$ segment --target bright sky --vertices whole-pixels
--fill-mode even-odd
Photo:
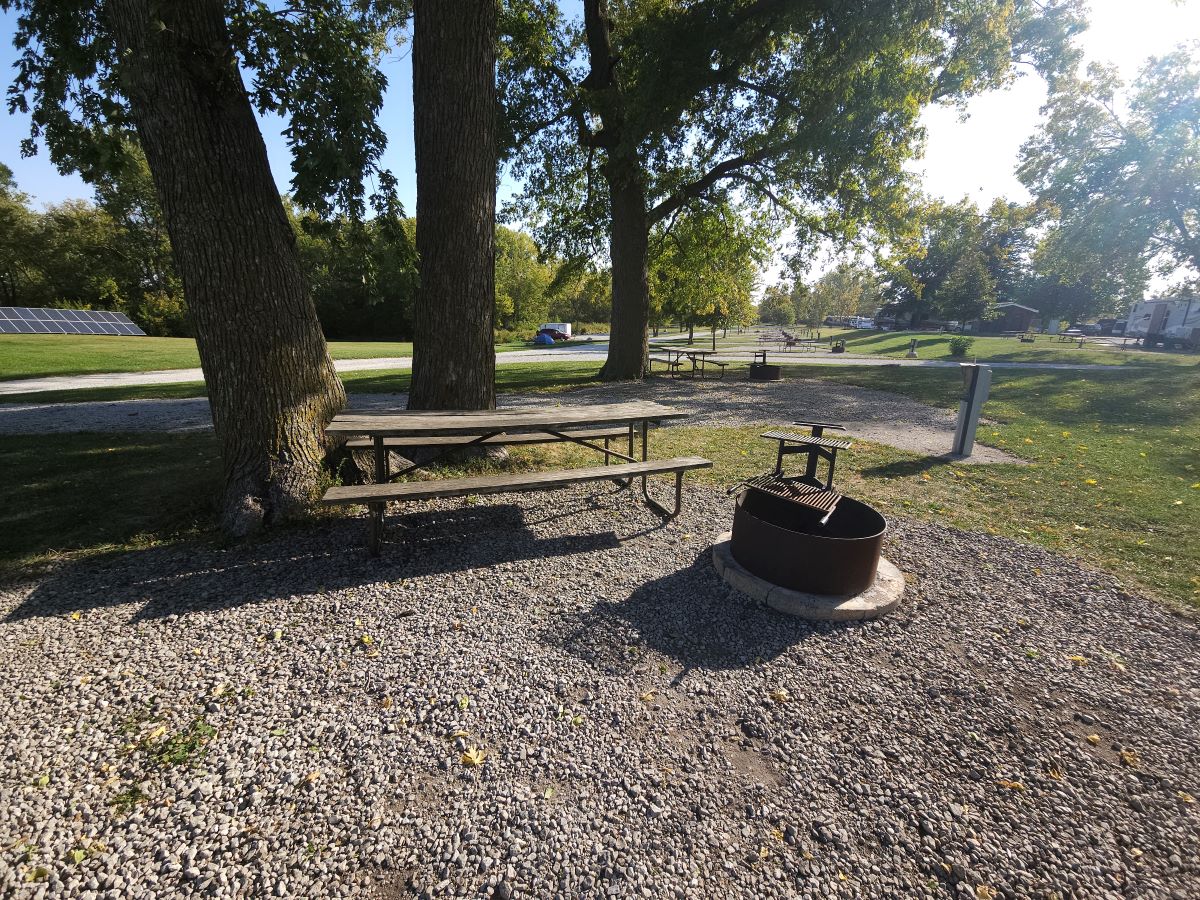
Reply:
[[[927,110],[923,118],[929,134],[926,157],[914,165],[914,171],[923,171],[926,191],[953,201],[969,194],[982,207],[998,195],[1021,200],[1028,196],[1012,174],[1020,145],[1035,131],[1045,88],[1037,77],[1025,77],[1010,91],[978,97],[968,106],[969,120],[961,122],[956,110],[939,108]],[[1147,57],[1168,51],[1182,41],[1200,38],[1200,0],[1093,0],[1090,28],[1081,38],[1087,59],[1115,63],[1127,80],[1132,79]],[[411,90],[411,61],[407,51],[386,63],[390,85],[381,121],[390,138],[385,164],[396,174],[406,211],[415,211],[415,183],[413,167]],[[18,143],[28,132],[28,120],[21,116],[8,116],[0,133],[0,160],[13,168],[19,187],[43,203],[55,203],[71,197],[88,197],[92,193],[77,176],[61,176],[50,163],[44,147],[35,158],[21,159]],[[291,176],[290,155],[280,133],[279,120],[265,120],[263,129],[276,179],[283,192]],[[6,86],[15,51],[8,40],[0,50],[0,68]],[[0,12],[0,33],[11,35],[15,29],[15,14]]]

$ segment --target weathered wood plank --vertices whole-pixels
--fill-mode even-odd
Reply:
[[[465,445],[473,440],[473,435],[455,435],[451,436],[419,437],[392,437],[384,438],[384,446],[391,449],[418,446],[441,445]],[[507,432],[490,437],[480,443],[487,445],[523,445],[560,442],[560,439],[544,432],[513,434]],[[586,440],[626,437],[628,428],[623,426],[617,428],[569,430],[562,432],[571,437]],[[373,445],[372,438],[357,438],[346,441],[346,446],[352,449],[370,449]]]
[[[337,505],[511,492],[545,489],[584,482],[710,468],[712,461],[697,457],[679,457],[668,459],[604,466],[499,475],[481,476],[402,483],[330,487],[320,501],[327,505]]]
[[[395,437],[474,435],[521,429],[562,429],[581,426],[602,426],[646,420],[653,421],[686,417],[688,413],[649,401],[624,403],[541,408],[464,411],[401,411],[385,413],[344,412],[336,416],[326,429],[326,433],[337,436],[368,435]]]

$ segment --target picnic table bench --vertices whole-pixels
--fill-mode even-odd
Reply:
[[[712,466],[711,461],[696,456],[656,460],[649,459],[649,423],[684,417],[688,414],[654,402],[639,401],[604,405],[470,411],[342,412],[325,428],[328,435],[348,439],[353,447],[371,447],[374,452],[374,484],[331,486],[321,500],[326,505],[368,505],[368,548],[373,556],[380,553],[386,502],[539,490],[591,481],[614,480],[630,486],[634,478],[641,478],[643,497],[648,506],[670,520],[681,511],[683,473]],[[546,471],[392,483],[394,479],[433,464],[457,448],[486,445],[560,442],[576,443],[604,455],[605,465]],[[412,464],[393,475],[389,471],[388,449],[413,446],[441,447],[441,451],[426,461]],[[658,474],[675,474],[675,503],[672,511],[661,505],[648,494],[648,476]],[[628,437],[628,454],[610,447],[610,439],[619,436]],[[634,458],[635,438],[640,429],[642,460]],[[612,456],[625,462],[610,465]]]

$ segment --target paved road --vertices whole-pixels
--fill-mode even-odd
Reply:
[[[0,396],[95,388],[191,383],[203,381],[202,371],[198,368],[153,371],[60,376],[0,381]],[[789,364],[845,366],[956,368],[960,363],[945,360],[897,359],[882,357],[803,353],[771,352],[771,361]],[[529,363],[576,362],[603,362],[607,354],[607,343],[597,343],[590,345],[577,345],[551,350],[522,350],[497,353],[497,365]],[[334,365],[339,372],[409,369],[413,360],[408,357],[384,357],[378,358],[337,360]],[[995,369],[1009,368],[1092,371],[1112,369],[1113,365],[1074,363],[991,362],[989,366]],[[715,360],[745,362],[751,360],[751,346],[744,349],[734,349],[714,355]]]

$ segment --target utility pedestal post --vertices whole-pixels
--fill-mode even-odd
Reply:
[[[982,408],[988,397],[993,370],[985,366],[974,363],[960,364],[965,390],[960,402],[952,452],[954,456],[968,457],[972,454],[976,431]]]
[[[917,348],[918,342],[916,338],[912,338],[910,342],[909,348],[906,354],[906,358],[913,359],[918,357]]]

